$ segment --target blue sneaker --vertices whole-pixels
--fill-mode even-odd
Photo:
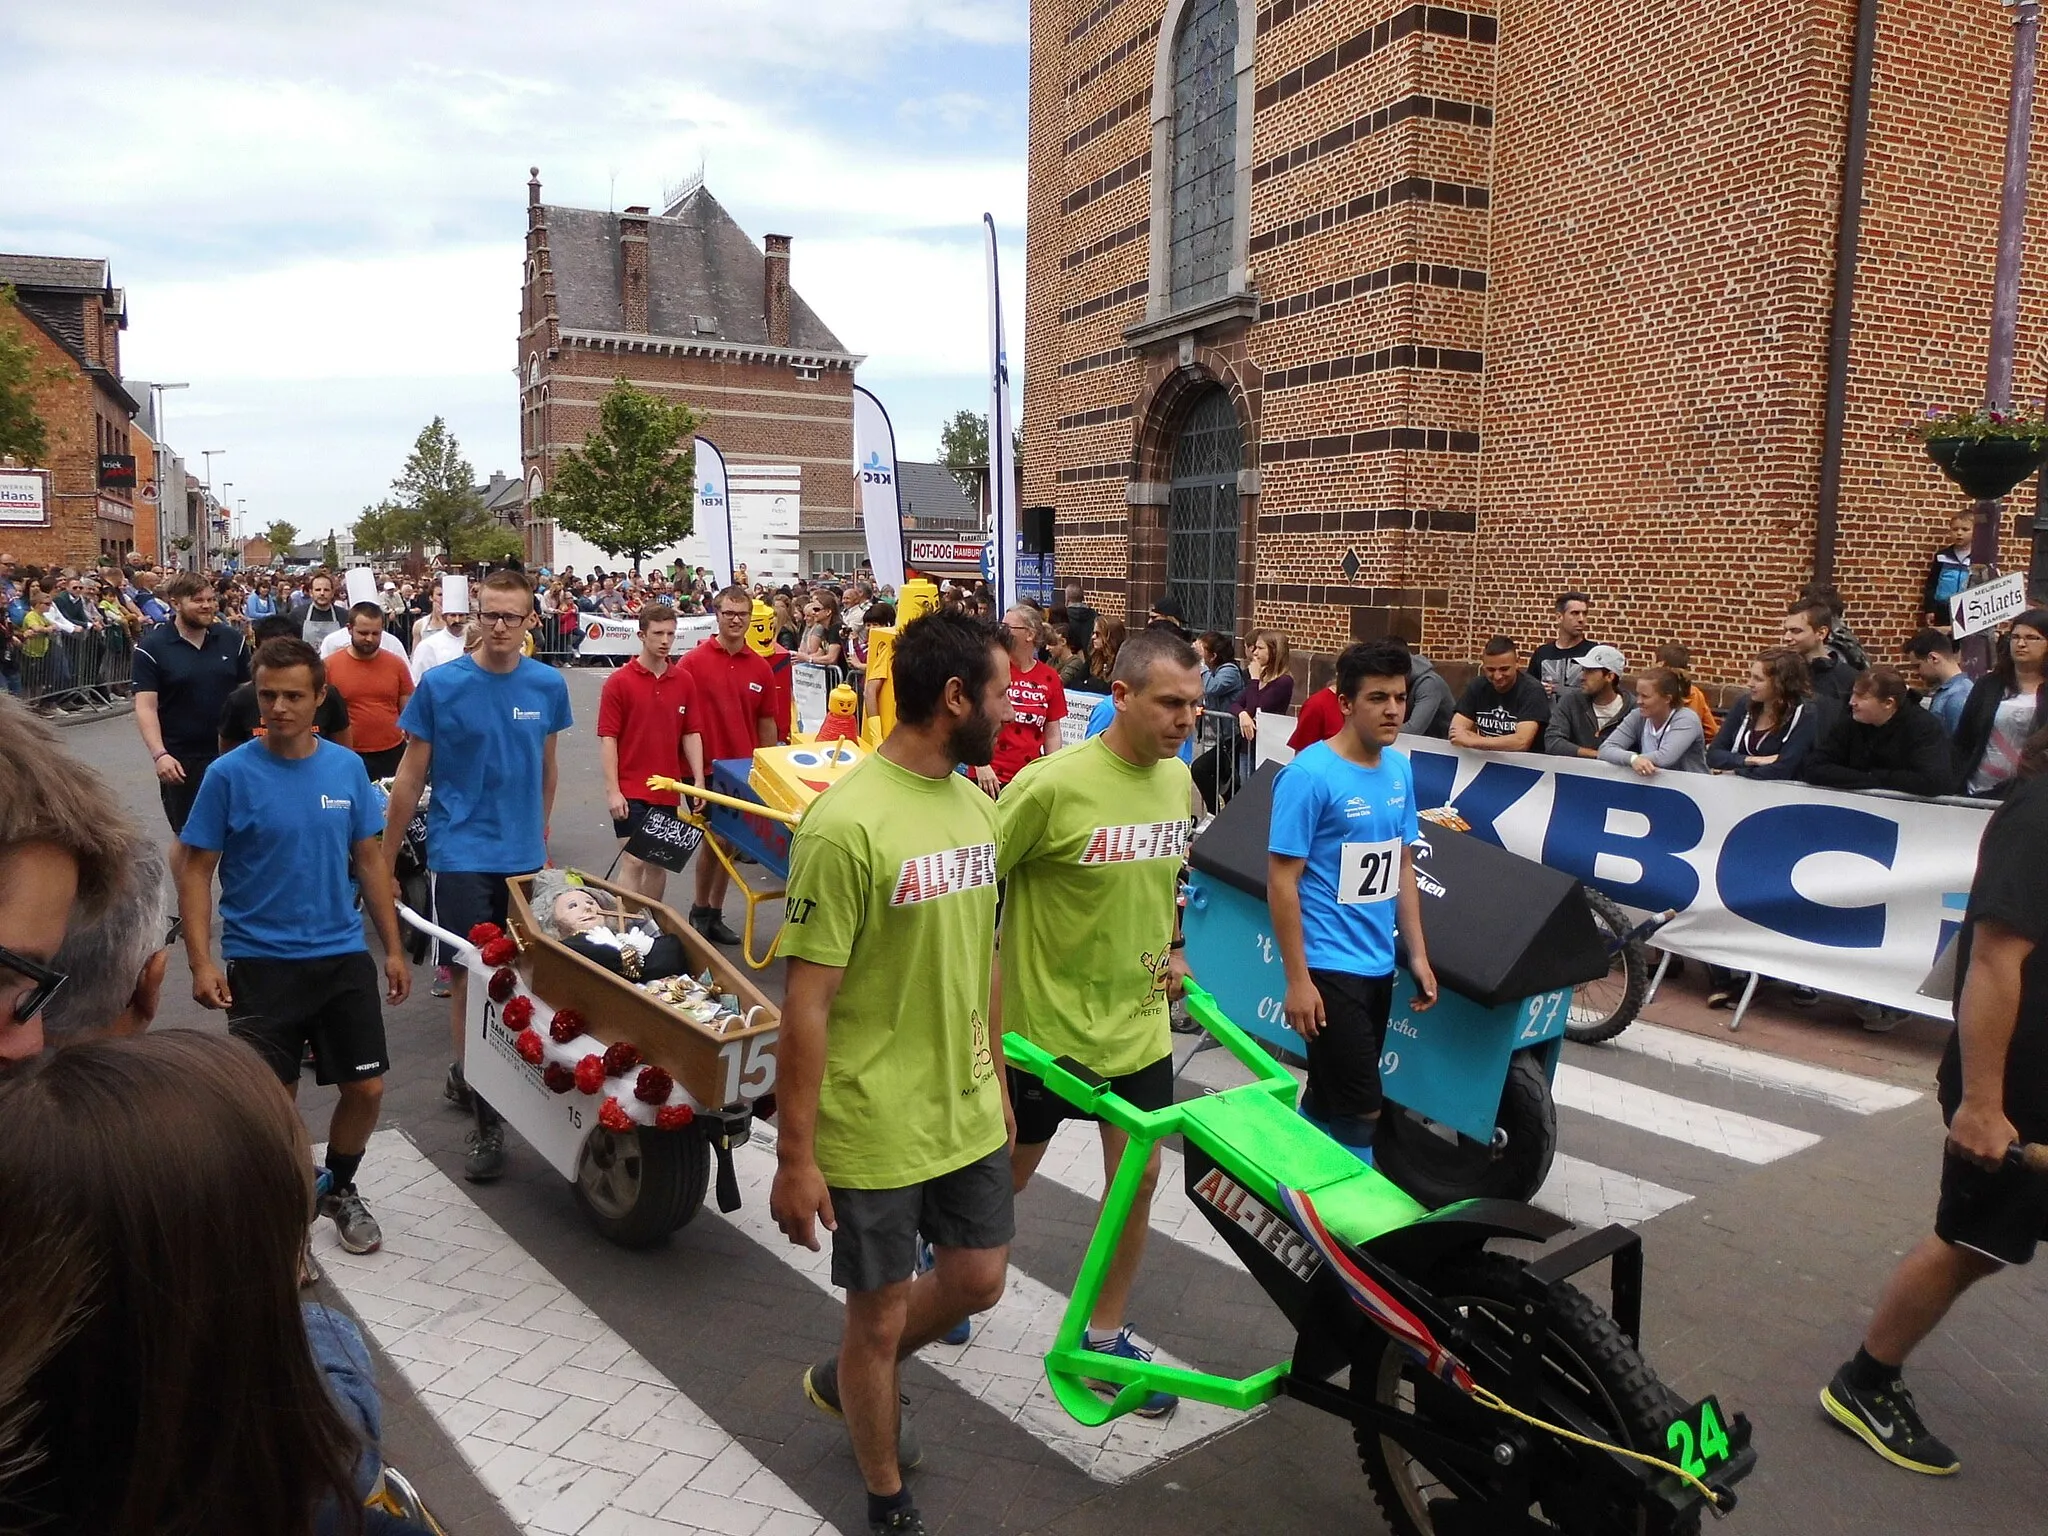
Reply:
[[[959,1346],[967,1344],[971,1336],[971,1319],[963,1319],[937,1341],[948,1346]],[[933,1246],[919,1237],[914,1272],[921,1275],[934,1267]]]
[[[1143,1348],[1133,1340],[1130,1328],[1126,1324],[1110,1341],[1099,1343],[1084,1340],[1083,1347],[1089,1351],[1140,1362],[1150,1362],[1154,1357],[1152,1352]],[[1133,1412],[1143,1418],[1160,1418],[1172,1412],[1179,1400],[1175,1395],[1154,1391]],[[1122,1388],[1118,1383],[1084,1379],[1087,1385],[1107,1398],[1113,1399]]]

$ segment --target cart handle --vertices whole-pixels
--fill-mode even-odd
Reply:
[[[751,815],[765,818],[793,827],[799,824],[800,817],[768,806],[758,801],[746,801],[682,781],[652,774],[647,781],[650,787],[689,795],[695,798]]]
[[[395,902],[398,917],[412,927],[439,939],[464,956],[466,962],[472,956],[480,957],[480,951],[466,939],[440,927],[425,917],[409,908],[404,902]]]

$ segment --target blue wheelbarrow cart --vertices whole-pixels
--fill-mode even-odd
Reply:
[[[1528,1200],[1541,1188],[1554,1160],[1557,1118],[1551,1088],[1577,984],[1608,975],[1612,944],[1576,879],[1467,835],[1425,821],[1415,854],[1427,951],[1439,985],[1439,1000],[1428,1012],[1414,1013],[1412,980],[1399,969],[1380,1067],[1387,1104],[1377,1127],[1374,1159],[1390,1178],[1431,1209],[1472,1198]],[[1269,1049],[1299,1062],[1302,1042],[1284,1021],[1285,976],[1266,905],[1267,846],[1275,765],[1268,764],[1241,789],[1193,843],[1184,925],[1191,968],[1223,1011]]]

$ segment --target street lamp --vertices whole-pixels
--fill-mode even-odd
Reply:
[[[157,557],[160,564],[169,566],[168,517],[165,489],[167,453],[162,395],[164,391],[190,388],[189,382],[151,383],[152,405],[151,420],[156,491]]]
[[[210,546],[210,531],[211,511],[209,507],[201,519],[202,526],[199,531],[199,544],[201,552],[201,569],[205,567],[205,554]],[[210,502],[214,499],[213,483],[211,479],[211,459],[216,456],[225,456],[226,450],[201,450],[201,456],[205,460],[206,484],[206,493]]]

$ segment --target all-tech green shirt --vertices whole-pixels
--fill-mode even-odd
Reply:
[[[1176,910],[1176,879],[1190,842],[1190,771],[1175,757],[1142,769],[1120,758],[1101,734],[1026,766],[1004,791],[996,806],[999,874],[1008,880],[1001,937],[1003,1024],[1054,1055],[1069,1055],[1107,1077],[1126,1075],[1171,1054],[1167,981]]]
[[[827,1055],[816,1129],[816,1161],[829,1186],[892,1190],[929,1180],[981,1159],[1006,1143],[1002,1090],[996,1079],[989,1018],[997,881],[994,806],[973,782],[955,773],[934,781],[871,753],[809,806],[794,837],[780,946],[784,955],[845,971],[829,1014]]]

